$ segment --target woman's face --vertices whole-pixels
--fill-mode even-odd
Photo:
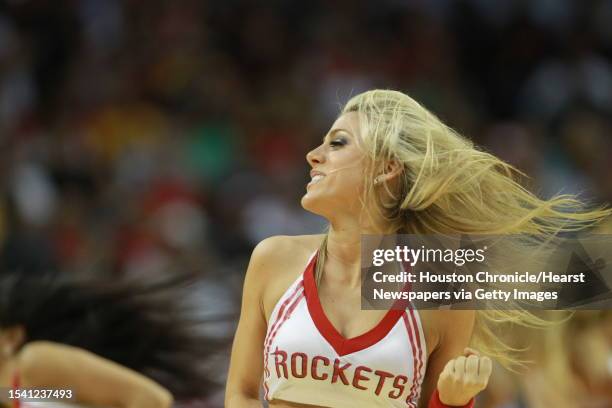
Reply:
[[[307,154],[306,158],[311,167],[311,180],[306,187],[306,192],[301,201],[303,207],[307,210],[325,217],[329,219],[343,214],[348,215],[357,215],[361,207],[360,198],[363,188],[366,157],[361,145],[362,138],[359,129],[359,118],[358,113],[350,112],[339,117],[334,123],[324,139],[322,144]]]

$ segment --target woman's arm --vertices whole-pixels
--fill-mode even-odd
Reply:
[[[226,408],[262,408],[259,395],[263,371],[263,345],[267,328],[262,302],[264,288],[268,280],[269,272],[272,268],[271,261],[278,248],[277,243],[278,237],[271,237],[258,244],[252,254],[245,278],[240,319],[233,343],[230,365],[226,387],[225,402]]]
[[[462,406],[468,403],[472,397],[485,387],[490,373],[491,361],[486,357],[480,357],[471,352],[465,353],[473,331],[475,316],[475,311],[448,310],[450,311],[437,311],[438,317],[436,326],[439,334],[438,346],[429,357],[427,373],[422,386],[420,408],[428,407],[437,389],[439,396],[434,398],[449,406]]]
[[[170,408],[174,399],[167,390],[148,378],[134,371],[82,349],[50,342],[33,342],[27,344],[20,352],[17,358],[17,363],[20,379],[20,386],[27,388],[39,388],[68,389],[73,390],[75,399],[83,404],[121,408]]]

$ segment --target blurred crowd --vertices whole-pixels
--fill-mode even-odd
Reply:
[[[483,0],[273,1],[5,0],[0,4],[0,269],[33,273],[49,270],[142,276],[158,272],[186,271],[202,277],[208,284],[201,287],[207,310],[235,310],[249,253],[258,241],[270,235],[315,233],[323,230],[325,221],[301,209],[299,202],[309,176],[304,154],[319,143],[349,96],[374,87],[403,90],[439,115],[446,123],[533,177],[531,187],[542,196],[573,192],[593,203],[612,202],[612,0]],[[220,334],[231,336],[231,327],[223,327]]]

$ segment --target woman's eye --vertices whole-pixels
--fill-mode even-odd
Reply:
[[[335,139],[330,142],[330,146],[335,147],[337,147],[342,146],[346,144],[346,141],[342,139]]]

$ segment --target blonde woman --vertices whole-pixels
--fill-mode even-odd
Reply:
[[[553,235],[565,228],[584,228],[608,214],[604,211],[580,211],[581,204],[572,197],[558,197],[544,202],[523,189],[513,177],[513,168],[491,155],[479,150],[407,95],[395,91],[375,90],[352,97],[319,146],[307,154],[312,178],[301,201],[304,208],[328,219],[330,228],[325,235],[272,237],[261,242],[253,252],[245,279],[241,316],[234,342],[226,392],[226,407],[261,407],[260,387],[271,407],[441,407],[472,406],[474,396],[486,386],[491,370],[491,359],[466,348],[470,345],[505,362],[511,361],[490,322],[508,320],[529,322],[534,317],[524,312],[470,311],[360,310],[361,234],[538,233]]]

